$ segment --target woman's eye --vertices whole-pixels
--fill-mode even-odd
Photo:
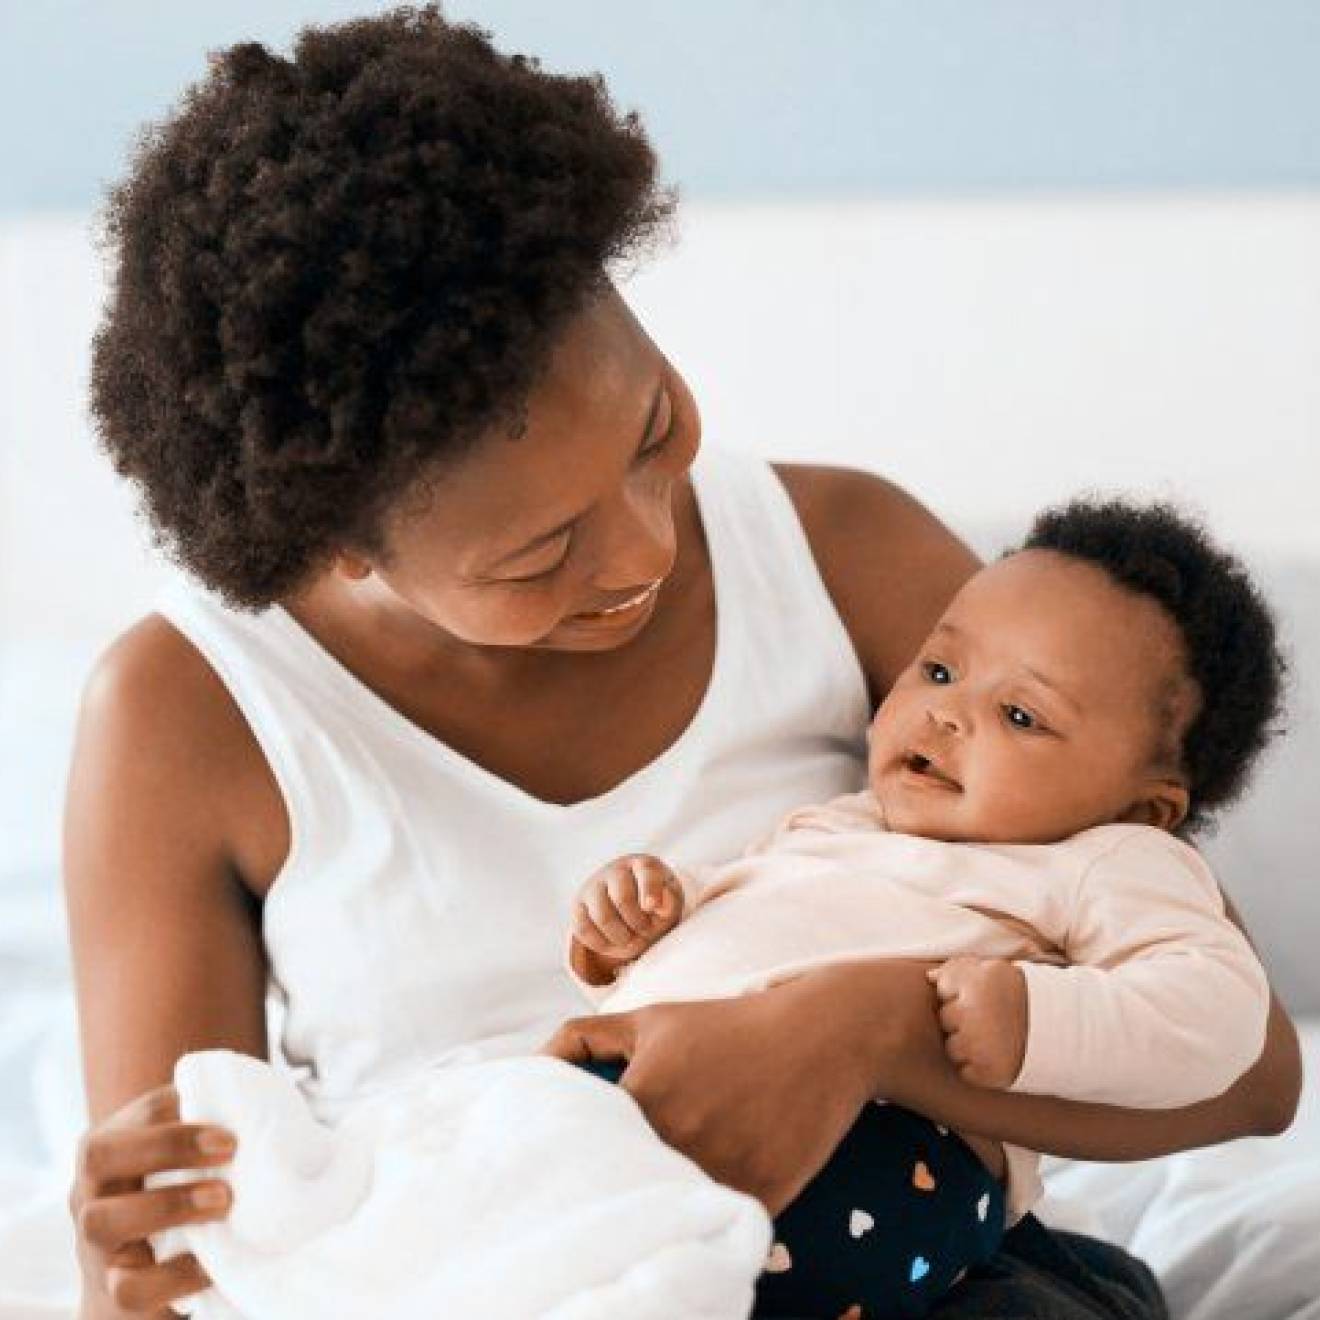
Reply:
[[[677,421],[676,415],[671,421],[669,428],[666,433],[648,447],[640,452],[637,457],[639,462],[644,462],[657,455],[665,449],[673,438],[676,431]]]
[[[513,585],[518,586],[540,582],[554,576],[567,562],[571,541],[566,541],[563,553],[555,563],[549,567],[528,575],[503,578],[499,580],[501,585]]]
[[[1006,717],[1011,724],[1020,729],[1033,729],[1039,727],[1035,717],[1021,707],[1009,704],[1004,707]]]
[[[948,668],[939,662],[928,661],[923,663],[922,670],[926,677],[936,684],[945,685],[952,682],[952,676]]]

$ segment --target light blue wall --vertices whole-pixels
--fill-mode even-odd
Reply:
[[[1320,0],[455,0],[446,12],[490,26],[503,46],[538,55],[552,69],[603,71],[620,104],[641,110],[670,176],[692,197],[971,191],[988,189],[1320,187]],[[121,169],[135,125],[164,111],[185,84],[203,73],[205,49],[251,36],[282,45],[303,22],[327,22],[388,7],[368,0],[0,0],[0,210],[90,205]]]

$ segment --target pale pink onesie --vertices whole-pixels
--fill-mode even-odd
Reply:
[[[661,1001],[719,998],[760,990],[826,964],[882,957],[940,960],[963,953],[1011,959],[1024,970],[1028,994],[1028,1039],[1023,1067],[1010,1089],[1131,1107],[1173,1108],[1216,1096],[1257,1060],[1264,1047],[1269,990],[1264,971],[1243,934],[1227,919],[1219,886],[1196,850],[1159,828],[1123,824],[1099,825],[1053,845],[953,843],[887,831],[874,796],[866,791],[791,812],[774,832],[734,861],[681,872],[686,904],[684,920],[607,987],[591,987],[568,971],[600,1012],[612,1012]],[[1010,1223],[1021,1217],[1041,1194],[1037,1154],[1008,1145]]]

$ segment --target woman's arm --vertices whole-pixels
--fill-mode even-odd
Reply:
[[[910,963],[898,974],[892,961],[833,968],[813,974],[847,1005],[843,1016],[856,1022],[859,1002],[870,1002],[884,1020],[869,1047],[868,1067],[877,1093],[951,1127],[1048,1153],[1085,1159],[1122,1161],[1149,1158],[1245,1136],[1277,1134],[1290,1124],[1300,1095],[1301,1072],[1296,1033],[1276,997],[1272,999],[1266,1046],[1260,1060],[1221,1096],[1189,1106],[1165,1110],[1138,1110],[981,1088],[962,1080],[946,1056],[936,1015],[937,1001],[925,975],[926,963]]]
[[[206,677],[157,625],[143,624],[115,645],[100,662],[83,695],[66,800],[64,870],[88,1101],[93,1126],[82,1142],[70,1203],[76,1222],[86,1318],[159,1313],[162,1304],[207,1283],[192,1256],[155,1266],[145,1236],[167,1226],[216,1218],[227,1207],[227,1189],[212,1183],[221,1204],[198,1207],[181,1187],[143,1192],[144,1173],[222,1163],[230,1152],[200,1149],[201,1129],[181,1123],[170,1082],[177,1058],[191,1050],[220,1046],[265,1055],[264,969],[255,904],[231,868],[225,838],[226,743],[206,718]]]
[[[168,654],[155,629],[127,634],[103,657],[84,690],[65,804],[64,872],[90,1118],[97,1121],[144,1091],[171,1081],[175,1060],[187,1051],[223,1046],[265,1056],[264,966],[257,905],[234,871],[226,842],[224,741],[200,719],[196,674],[180,673],[177,660],[193,653],[180,638]]]
[[[1241,1136],[1279,1131],[1290,1119],[1297,1095],[1295,1037],[1280,1009],[1272,1017],[1267,1052],[1249,1075],[1218,1099],[1179,1110],[1139,1111],[982,1089],[963,1082],[945,1056],[927,971],[934,963],[881,959],[820,969],[756,994],[721,1000],[657,1004],[625,1012],[570,1019],[541,1049],[568,1062],[628,1059],[620,1084],[634,1097],[658,1134],[718,1181],[753,1195],[777,1216],[823,1167],[870,1097],[887,1097],[950,1127],[1052,1153],[1101,1160],[1138,1160]]]
[[[1279,1135],[1286,1131],[1294,1120],[1300,1101],[1303,1082],[1302,1056],[1296,1028],[1271,986],[1266,1045],[1260,1058],[1232,1089],[1242,1091],[1240,1099],[1251,1117],[1251,1129],[1243,1135]],[[1259,958],[1259,951],[1229,895],[1224,894],[1226,914],[1241,931]]]

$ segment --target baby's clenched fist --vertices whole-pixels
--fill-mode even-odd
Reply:
[[[963,955],[954,957],[928,972],[940,1002],[939,1019],[945,1039],[946,1055],[966,1081],[985,1087],[1006,1088],[1018,1077],[1025,1056],[1028,1026],[1027,983],[1021,970],[1008,960]]]
[[[634,854],[616,859],[594,873],[582,886],[573,905],[570,961],[575,972],[592,986],[611,983],[620,968],[633,961],[678,924],[683,915],[684,900],[681,884],[671,868],[659,858],[643,854]]]

